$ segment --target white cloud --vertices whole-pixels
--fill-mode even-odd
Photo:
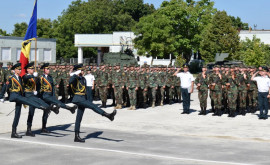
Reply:
[[[16,18],[23,18],[23,19],[27,17],[27,15],[23,13],[19,13],[21,14],[15,15]]]

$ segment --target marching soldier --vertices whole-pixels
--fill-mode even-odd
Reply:
[[[36,79],[38,75],[38,73],[36,72],[34,72],[34,63],[30,63],[23,69],[26,69],[27,73],[27,74],[22,77],[23,82],[23,86],[26,98],[46,108],[50,107],[50,110],[57,114],[59,111],[59,107],[54,107],[54,105],[49,105],[46,103],[41,99],[37,97],[36,84],[37,80]],[[29,110],[27,122],[27,129],[26,136],[30,136],[34,138],[35,134],[33,134],[31,130],[33,118],[35,110],[35,107],[31,106],[30,105]]]
[[[74,114],[77,107],[76,105],[72,107],[70,106],[68,106],[57,99],[56,100],[55,93],[55,87],[53,78],[50,74],[49,65],[49,63],[46,63],[40,68],[44,70],[44,74],[41,76],[40,80],[41,88],[40,92],[42,93],[42,98],[46,103],[50,104],[54,104],[60,107],[68,110],[73,114]],[[46,126],[48,117],[48,113],[47,113],[44,111],[42,119],[42,128],[41,132],[44,133],[49,133],[51,132],[47,130]]]
[[[202,68],[202,73],[199,74],[195,80],[195,84],[197,85],[198,92],[198,96],[200,103],[201,110],[199,114],[200,115],[205,115],[208,113],[206,112],[207,106],[208,89],[208,78],[206,73],[207,69],[208,68],[204,65]]]
[[[21,71],[21,63],[17,63],[10,69],[15,71],[15,74],[9,77],[8,82],[8,89],[10,92],[9,102],[14,102],[16,103],[15,108],[15,114],[12,127],[12,131],[11,138],[22,138],[22,136],[18,135],[16,132],[17,126],[19,122],[21,111],[22,104],[32,106],[32,107],[44,110],[45,112],[49,112],[50,111],[50,107],[44,107],[41,105],[25,97],[23,97],[24,93],[22,82],[22,78],[20,77]]]
[[[116,115],[116,110],[113,111],[113,113],[109,114],[104,111],[100,108],[88,100],[86,98],[86,81],[83,75],[82,65],[75,65],[73,70],[76,71],[70,75],[71,77],[69,81],[70,84],[73,92],[74,92],[74,97],[72,101],[74,104],[78,105],[78,109],[76,118],[75,127],[75,135],[74,142],[85,142],[79,135],[80,130],[80,126],[84,112],[85,108],[89,108],[101,115],[106,117],[112,121],[114,120],[114,116]]]

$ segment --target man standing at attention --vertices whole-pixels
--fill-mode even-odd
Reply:
[[[186,64],[184,64],[183,67],[184,72],[179,73],[179,72],[181,68],[178,68],[174,75],[175,76],[179,77],[181,81],[181,92],[183,100],[183,110],[182,114],[189,114],[190,112],[190,94],[193,93],[194,87],[194,80],[195,80],[193,76],[188,70],[188,65]]]

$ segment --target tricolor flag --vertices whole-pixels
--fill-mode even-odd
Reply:
[[[30,59],[31,42],[32,40],[36,40],[37,36],[37,0],[35,0],[34,10],[33,11],[32,16],[30,20],[26,34],[24,40],[22,44],[22,47],[20,56],[20,60],[22,71],[20,76],[23,76],[25,74],[25,70],[24,67],[29,63]]]

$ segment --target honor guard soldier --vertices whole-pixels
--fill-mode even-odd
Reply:
[[[44,74],[41,76],[40,80],[41,88],[40,92],[42,93],[42,98],[46,103],[50,104],[54,104],[60,107],[68,110],[73,114],[74,114],[77,107],[76,105],[71,107],[63,103],[57,99],[56,100],[55,94],[54,81],[52,76],[50,76],[49,63],[46,63],[40,68],[44,70]],[[46,126],[48,117],[48,113],[44,112],[42,120],[42,133],[51,133],[47,130]],[[59,114],[59,111],[58,112]]]
[[[95,112],[101,115],[106,117],[112,121],[114,120],[114,116],[116,115],[116,110],[115,110],[110,114],[107,113],[87,99],[86,96],[87,91],[86,90],[86,81],[84,77],[83,76],[84,73],[82,69],[82,64],[80,64],[74,66],[74,72],[70,75],[71,77],[69,81],[72,91],[74,94],[74,96],[72,102],[73,103],[77,105],[78,105],[78,109],[76,118],[75,127],[75,135],[74,142],[85,142],[85,140],[80,138],[79,134],[80,130],[80,126],[84,112],[85,108],[89,108],[93,110]]]
[[[21,63],[17,63],[10,69],[15,71],[15,74],[11,76],[8,80],[9,84],[8,83],[8,88],[10,92],[9,102],[14,102],[16,103],[15,108],[15,114],[13,123],[12,127],[12,131],[11,138],[22,138],[22,136],[21,136],[16,133],[16,129],[19,122],[21,111],[22,104],[32,106],[32,107],[41,109],[48,113],[50,111],[50,107],[45,107],[25,97],[23,97],[24,93],[22,82],[22,78],[20,77],[21,71]]]
[[[32,101],[46,108],[50,107],[50,111],[51,110],[56,113],[58,113],[59,109],[59,107],[54,107],[54,105],[49,105],[43,101],[43,100],[37,97],[36,85],[38,73],[36,72],[34,72],[34,63],[28,63],[30,64],[26,65],[24,69],[26,69],[27,73],[27,74],[22,77],[23,82],[23,86],[25,94],[25,96],[27,99]],[[35,107],[31,106],[29,108],[29,112],[27,122],[27,129],[26,136],[30,136],[34,137],[35,136],[32,132],[31,130],[33,118],[35,110]]]

